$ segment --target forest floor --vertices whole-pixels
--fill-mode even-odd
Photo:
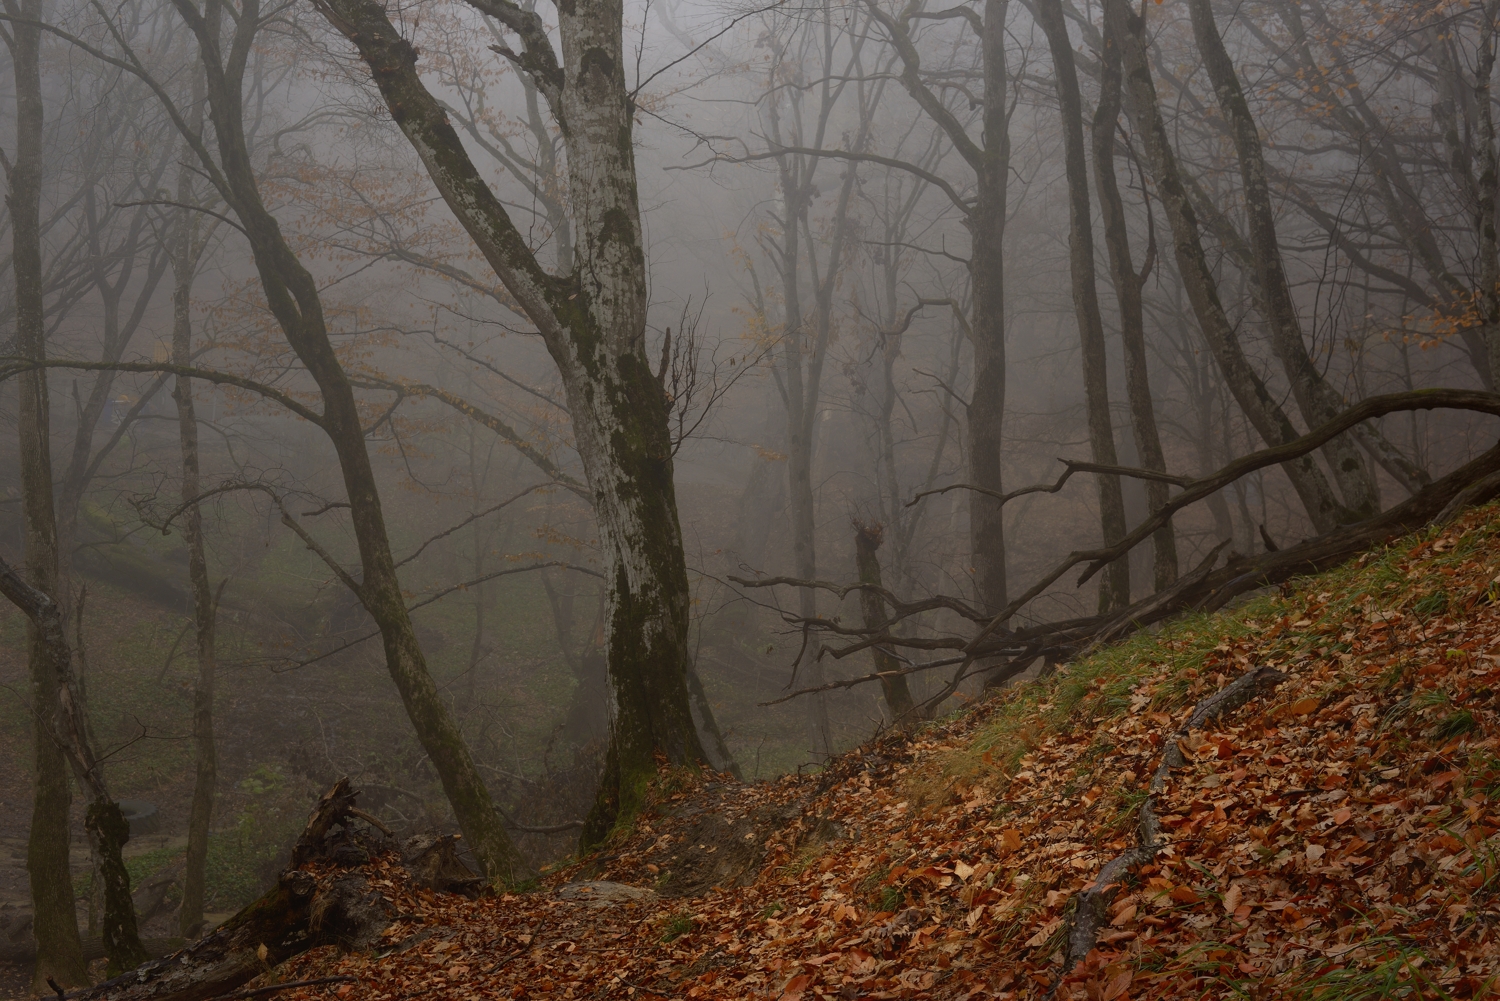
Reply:
[[[547,873],[530,890],[474,899],[412,890],[392,860],[370,863],[399,914],[377,954],[309,953],[266,975],[268,981],[346,974],[356,982],[280,993],[279,998],[674,998],[1057,998],[1475,998],[1500,994],[1500,709],[1500,511],[1491,506],[1226,613],[1181,619],[908,734],[890,733],[839,758],[819,774],[757,784],[664,769],[654,807],[598,854]],[[1137,817],[1165,751],[1175,742],[1183,760],[1150,803],[1161,824],[1160,851],[1128,873],[1105,911],[1096,947],[1070,972],[1064,968],[1071,914],[1108,861],[1137,846]],[[1266,666],[1285,677],[1201,730],[1181,730],[1197,705],[1244,673]]]

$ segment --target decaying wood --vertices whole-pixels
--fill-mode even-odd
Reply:
[[[347,950],[371,948],[394,917],[394,906],[371,885],[362,867],[377,854],[398,852],[398,846],[379,830],[353,827],[352,820],[363,816],[354,804],[358,793],[344,777],[319,799],[292,851],[290,864],[273,888],[211,933],[173,953],[100,984],[66,995],[77,1001],[197,1001],[224,997],[278,964],[317,946],[334,945]],[[418,884],[437,891],[476,894],[485,881],[470,871],[456,855],[457,836],[430,837],[409,840],[400,857]]]

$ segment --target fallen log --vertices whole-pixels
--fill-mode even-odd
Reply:
[[[333,945],[346,950],[371,948],[396,915],[393,906],[371,883],[364,867],[376,856],[400,857],[417,884],[441,891],[475,893],[482,881],[466,868],[455,852],[456,837],[412,839],[409,863],[395,842],[375,827],[355,827],[351,822],[361,816],[355,805],[356,793],[347,777],[339,780],[318,802],[292,852],[290,864],[270,890],[211,933],[170,954],[107,981],[65,995],[71,1001],[200,1001],[225,996],[286,960],[315,947]]]

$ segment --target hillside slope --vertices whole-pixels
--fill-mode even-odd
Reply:
[[[1045,682],[1014,690],[908,736],[893,733],[841,757],[820,775],[745,786],[713,776],[664,774],[656,807],[601,854],[545,876],[534,891],[473,900],[411,891],[389,870],[383,891],[398,905],[385,956],[309,953],[271,975],[285,980],[344,973],[358,979],[337,993],[373,1001],[413,998],[955,998],[985,997],[1134,998],[1475,998],[1500,993],[1500,836],[1500,712],[1500,512],[1489,507],[1228,614],[1184,620],[1079,662]],[[1187,731],[1197,706],[1224,712]],[[1063,975],[1071,948],[1083,961]]]

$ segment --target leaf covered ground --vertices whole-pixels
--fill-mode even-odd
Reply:
[[[345,973],[357,982],[280,995],[394,1001],[420,997],[757,999],[870,998],[1221,998],[1472,998],[1500,996],[1500,710],[1500,511],[1488,507],[1229,613],[1189,618],[1079,661],[1046,681],[1014,689],[910,735],[889,734],[839,758],[820,774],[746,786],[718,776],[664,772],[653,809],[597,855],[545,875],[532,890],[472,900],[411,889],[392,860],[372,863],[399,915],[376,954],[310,953],[266,976],[286,980]],[[1265,665],[1287,676],[1276,688],[1177,742],[1186,761],[1151,804],[1162,828],[1162,850],[1123,880],[1109,905],[1097,948],[1062,977],[1071,909],[1104,864],[1137,844],[1136,819],[1167,743],[1199,702],[1247,670]]]

